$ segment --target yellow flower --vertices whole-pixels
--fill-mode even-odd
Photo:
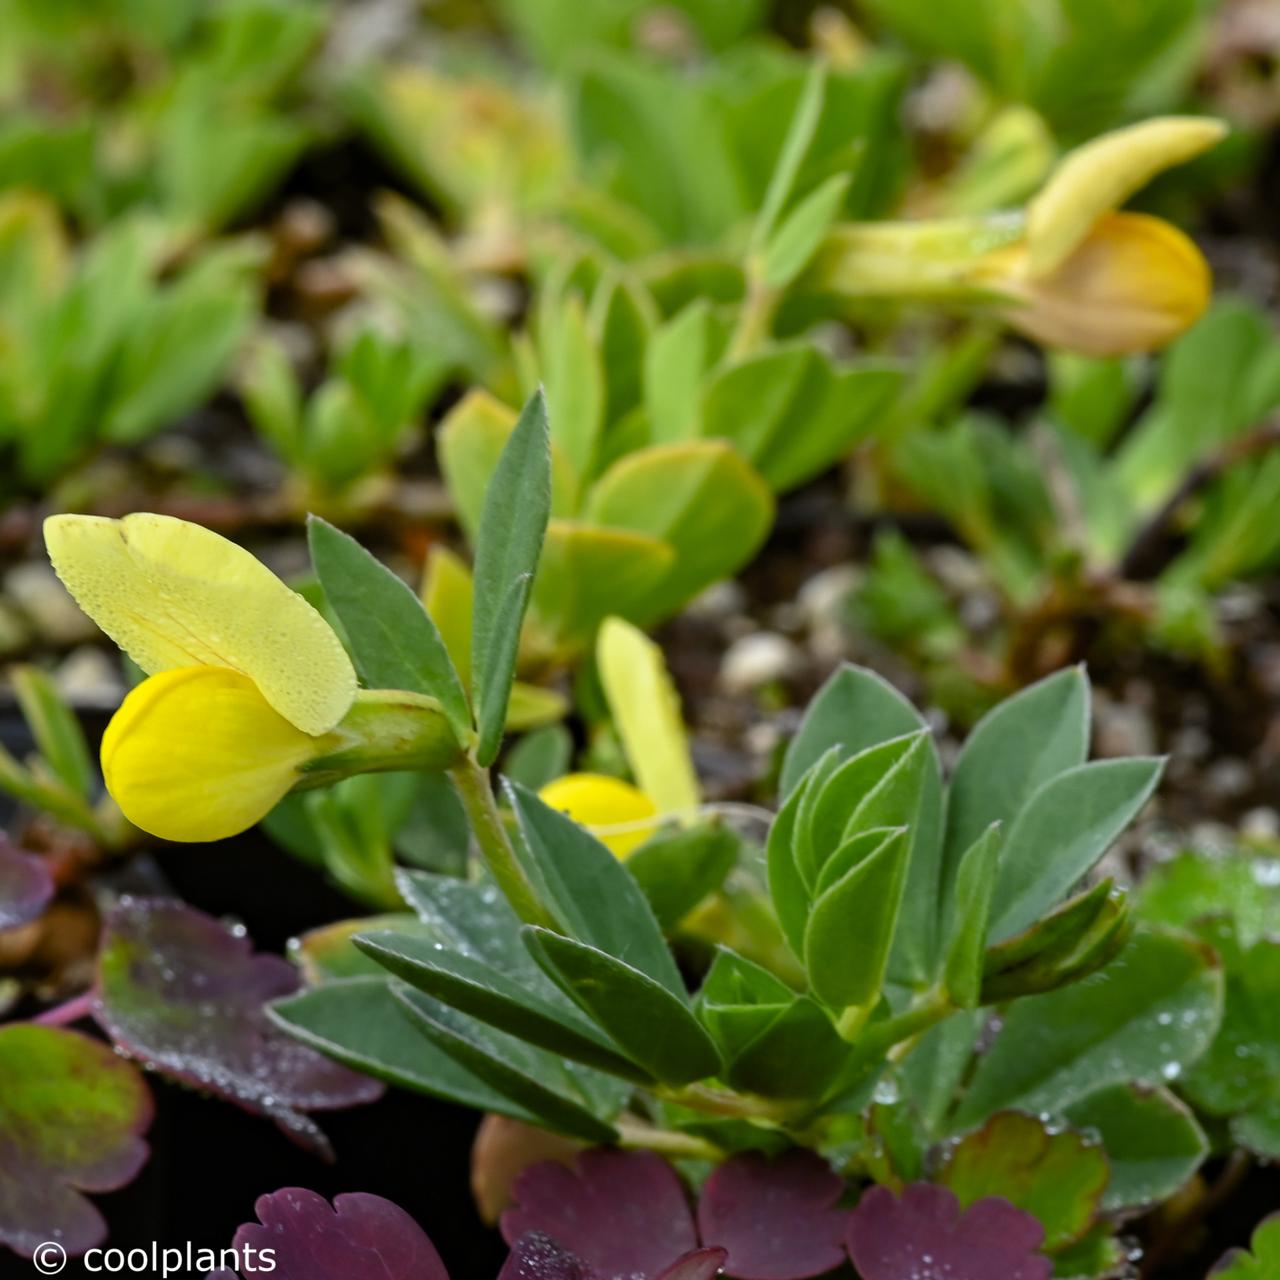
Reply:
[[[56,572],[81,607],[150,676],[128,695],[103,737],[102,764],[107,787],[128,819],[153,834],[176,841],[214,840],[238,832],[262,818],[299,780],[304,767],[349,744],[346,735],[334,733],[356,698],[356,676],[340,640],[316,610],[245,550],[204,528],[168,517],[143,512],[118,520],[76,515],[54,515],[45,522],[46,544]]]
[[[591,831],[621,859],[658,831],[658,819],[689,815],[702,799],[685,732],[679,699],[659,648],[636,627],[613,616],[602,623],[597,642],[597,663],[607,702],[628,763],[639,786],[606,775],[573,772],[543,787],[541,797],[548,805],[567,813]]]
[[[847,224],[832,230],[810,273],[810,284],[837,297],[921,300],[994,311],[1013,327],[1043,343],[1090,355],[1111,356],[1161,348],[1194,324],[1208,304],[1212,285],[1208,266],[1196,245],[1172,225],[1150,216],[1117,211],[1120,205],[1162,170],[1191,159],[1221,140],[1226,128],[1216,120],[1168,116],[1109,133],[1067,154],[1023,211],[917,222]]]
[[[1102,217],[1085,238],[1050,273],[1036,277],[1029,269],[1029,248],[1024,242],[990,255],[983,267],[1003,295],[1002,314],[1011,325],[1039,342],[1089,356],[1107,357],[1159,349],[1181,335],[1199,319],[1211,299],[1212,281],[1209,267],[1195,244],[1178,229],[1158,218],[1132,213],[1112,213]]]
[[[595,834],[619,859],[625,858],[654,834],[657,828],[658,809],[652,798],[636,787],[618,778],[594,773],[580,772],[565,775],[542,787],[540,797],[547,805],[566,814]]]

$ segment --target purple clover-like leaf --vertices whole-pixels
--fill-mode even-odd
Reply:
[[[17,1022],[0,1028],[0,1243],[29,1258],[43,1242],[57,1245],[74,1257],[101,1242],[107,1231],[99,1211],[80,1193],[112,1191],[130,1182],[148,1158],[148,1147],[142,1136],[152,1120],[152,1099],[141,1074],[104,1044],[72,1031]]]
[[[254,1208],[259,1222],[242,1225],[235,1234],[234,1245],[245,1277],[270,1272],[275,1280],[450,1280],[434,1245],[410,1215],[393,1203],[374,1194],[354,1193],[336,1196],[332,1206],[318,1193],[296,1188],[286,1188],[259,1198]],[[229,1272],[216,1272],[208,1280],[235,1280]],[[270,1260],[263,1254],[271,1249]]]
[[[873,1187],[865,1193],[850,1218],[847,1236],[848,1251],[863,1280],[1033,1280],[1050,1280],[1051,1260],[1036,1252],[1044,1237],[1038,1220],[998,1197],[983,1198],[961,1213],[957,1197],[945,1187],[922,1182],[907,1186],[900,1200],[886,1187]]]
[[[298,989],[297,971],[283,958],[255,953],[246,935],[174,900],[132,899],[123,901],[107,920],[99,961],[94,1016],[122,1050],[167,1075],[272,1118],[289,1136],[324,1155],[330,1154],[326,1139],[305,1112],[336,1109],[373,1101],[383,1093],[382,1085],[335,1063],[276,1028],[267,1017],[266,1003]]]
[[[661,1273],[657,1280],[713,1280],[724,1268],[728,1254],[723,1248],[701,1248],[688,1252]]]
[[[18,927],[38,918],[53,897],[55,887],[53,879],[45,863],[39,858],[21,851],[4,835],[0,832],[0,931]]]
[[[541,1233],[582,1260],[593,1280],[657,1280],[675,1261],[698,1247],[694,1223],[681,1183],[669,1165],[653,1153],[592,1150],[578,1156],[572,1168],[548,1161],[525,1170],[513,1185],[517,1207],[503,1213],[500,1226],[509,1244],[532,1232]]]
[[[772,1159],[758,1153],[740,1154],[720,1166],[707,1180],[699,1204],[697,1218],[700,1238],[705,1245],[721,1247],[727,1251],[726,1270],[738,1280],[802,1280],[831,1270],[843,1261],[848,1214],[836,1207],[845,1185],[824,1161],[809,1151],[794,1149]]]
[[[516,1241],[498,1276],[498,1280],[591,1280],[580,1260],[543,1234],[535,1232],[527,1234]]]

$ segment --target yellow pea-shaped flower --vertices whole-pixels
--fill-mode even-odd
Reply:
[[[55,571],[82,609],[149,675],[181,667],[208,666],[237,671],[251,680],[267,703],[298,730],[315,735],[328,731],[344,717],[356,694],[356,675],[340,640],[317,611],[245,549],[200,526],[167,516],[141,512],[117,520],[81,515],[54,515],[44,522],[46,543]]]
[[[104,735],[101,758],[107,788],[133,824],[162,838],[181,841],[218,840],[257,823],[300,780],[302,767],[347,740],[331,733],[351,710],[356,694],[356,674],[340,640],[316,610],[243,548],[197,525],[144,512],[116,520],[80,515],[54,515],[45,522],[46,544],[56,572],[83,610],[150,675],[126,698]]]
[[[550,807],[564,813],[589,830],[619,858],[624,858],[653,835],[657,827],[658,810],[653,800],[641,790],[620,779],[592,773],[570,773],[541,788],[540,798]]]
[[[301,731],[272,708],[249,677],[226,668],[191,666],[165,671],[146,680],[129,693],[104,734],[100,758],[107,787],[125,815],[134,825],[163,839],[182,842],[218,840],[241,832],[262,819],[297,782],[300,768],[317,755],[319,739]]]

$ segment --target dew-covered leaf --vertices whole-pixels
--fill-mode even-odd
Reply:
[[[1013,1280],[1049,1280],[1052,1269],[1049,1259],[1038,1253],[1044,1233],[1037,1219],[999,1198],[981,1200],[962,1212],[956,1197],[949,1189],[929,1183],[914,1183],[905,1189],[900,1200],[886,1187],[873,1187],[864,1194],[851,1216],[847,1237],[848,1251],[863,1280]]]
[[[529,1233],[516,1241],[496,1280],[589,1280],[582,1263],[571,1253],[561,1248],[546,1236],[539,1233]]]
[[[1076,1129],[1100,1137],[1112,1172],[1102,1200],[1102,1209],[1110,1211],[1152,1204],[1173,1195],[1193,1174],[1208,1153],[1208,1141],[1190,1108],[1166,1089],[1120,1084],[1099,1090],[1067,1108],[1065,1117]]]
[[[55,885],[46,864],[39,858],[21,851],[0,832],[0,931],[17,927],[39,917],[53,896]]]
[[[29,1258],[44,1241],[58,1244],[73,1257],[98,1244],[106,1236],[106,1225],[97,1209],[80,1193],[112,1191],[130,1182],[148,1158],[148,1147],[142,1137],[152,1119],[152,1098],[139,1072],[102,1043],[72,1031],[16,1022],[0,1029],[0,1243]]]
[[[596,1280],[657,1280],[667,1268],[698,1245],[693,1217],[678,1177],[667,1163],[653,1153],[594,1150],[579,1154],[572,1168],[555,1162],[545,1162],[526,1169],[513,1186],[517,1206],[502,1214],[501,1227],[505,1239],[512,1243],[529,1232],[540,1232],[581,1259]]]
[[[716,1169],[704,1185],[697,1212],[698,1231],[703,1244],[727,1250],[726,1271],[739,1280],[793,1280],[822,1274],[841,1264],[848,1214],[836,1207],[844,1188],[843,1180],[821,1159],[809,1151],[794,1149],[772,1159],[757,1152],[736,1155]]]
[[[1002,1197],[1038,1219],[1045,1231],[1045,1247],[1055,1249],[1078,1240],[1092,1225],[1109,1178],[1108,1160],[1101,1146],[1070,1129],[1052,1131],[1039,1117],[1012,1111],[993,1115],[982,1128],[968,1134],[948,1151],[937,1180],[955,1192],[963,1208],[990,1196]]]
[[[994,1046],[983,1056],[956,1117],[956,1128],[968,1128],[996,1110],[1011,1108],[1056,1112],[1105,1085],[1133,1081],[1156,1084],[1178,1078],[1205,1050],[1217,1030],[1221,1014],[1222,976],[1213,952],[1195,940],[1179,935],[1140,931],[1116,961],[1082,983],[1041,996],[1025,997],[1012,1004]]]
[[[328,1144],[305,1112],[343,1108],[376,1100],[383,1087],[333,1062],[284,1033],[266,1016],[266,1002],[295,993],[299,983],[298,972],[282,958],[253,952],[248,936],[180,903],[166,900],[129,899],[122,902],[107,920],[99,961],[94,1015],[120,1049],[166,1075],[270,1117],[295,1140],[325,1153]]]
[[[450,1280],[444,1265],[427,1235],[405,1211],[382,1197],[364,1193],[337,1195],[332,1205],[317,1193],[297,1188],[286,1188],[258,1198],[254,1208],[259,1222],[243,1224],[233,1238],[246,1278],[266,1271],[265,1251],[273,1250],[275,1280]],[[250,1266],[250,1261],[261,1258],[260,1265]]]

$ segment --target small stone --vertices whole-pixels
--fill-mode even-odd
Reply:
[[[796,673],[803,665],[803,657],[796,645],[782,636],[772,632],[756,632],[736,640],[725,653],[720,669],[720,682],[727,692],[745,693],[770,683],[783,680]]]
[[[1152,718],[1147,710],[1130,702],[1113,700],[1100,690],[1095,690],[1093,700],[1095,727],[1095,748],[1098,755],[1108,758],[1123,758],[1137,756],[1150,756],[1157,753],[1156,732]]]
[[[842,621],[848,600],[863,578],[860,568],[851,564],[839,564],[814,574],[803,583],[797,594],[795,603],[809,628],[814,629]]]
[[[41,637],[57,646],[70,645],[90,639],[98,634],[96,626],[78,607],[47,564],[32,562],[15,566],[5,577],[4,593],[30,620]]]
[[[746,605],[746,595],[740,584],[731,580],[725,580],[709,586],[686,606],[685,614],[701,621],[721,621],[735,614],[741,613]]]
[[[1270,842],[1280,839],[1280,810],[1267,806],[1260,806],[1246,812],[1242,817],[1240,823],[1240,831],[1242,836],[1249,840]]]
[[[117,707],[125,694],[125,687],[118,663],[100,648],[82,647],[73,651],[54,672],[54,681],[60,693],[72,706],[108,710]]]

